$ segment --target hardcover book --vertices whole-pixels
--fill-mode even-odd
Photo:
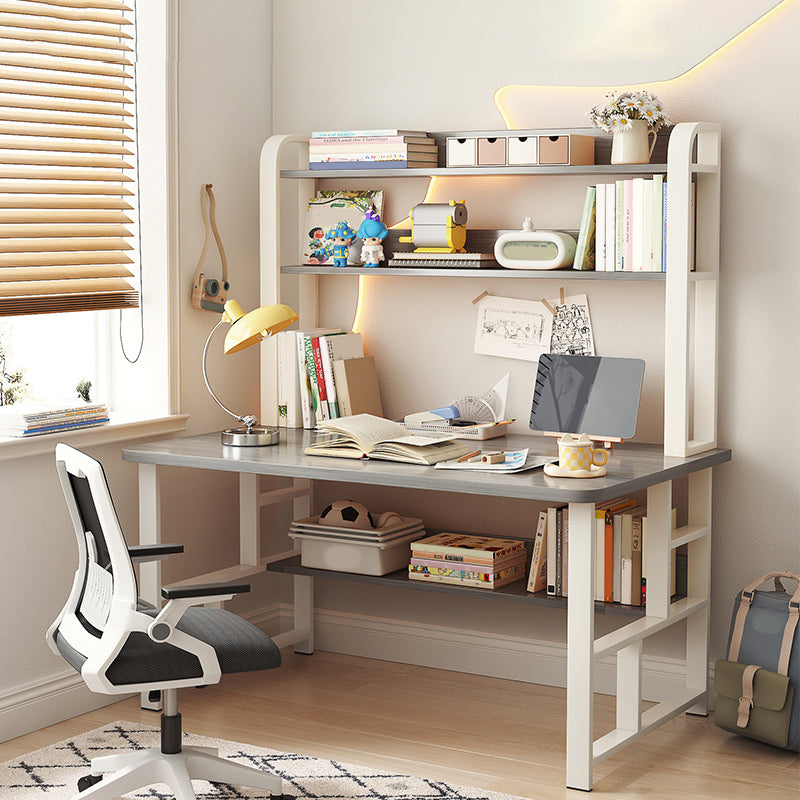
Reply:
[[[418,552],[443,554],[446,560],[454,560],[453,556],[460,557],[462,561],[466,558],[481,557],[495,561],[513,552],[524,551],[525,547],[524,541],[518,540],[451,533],[444,532],[430,536],[412,543],[412,553],[416,556]]]

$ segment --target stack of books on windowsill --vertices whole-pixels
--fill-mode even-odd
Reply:
[[[39,404],[6,406],[0,409],[0,436],[9,437],[27,437],[41,434],[61,432],[103,424],[109,421],[108,409],[104,403],[90,404],[84,403],[80,405],[45,405]]]
[[[435,168],[438,164],[438,148],[434,139],[428,136],[426,132],[394,129],[380,130],[322,131],[312,132],[309,144],[309,167],[313,170],[352,169],[374,169]]]
[[[409,566],[409,579],[413,580],[444,583],[479,588],[494,589],[525,578],[526,552],[524,541],[448,533],[439,533],[411,543],[412,557]]]

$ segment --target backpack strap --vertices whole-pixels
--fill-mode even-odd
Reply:
[[[741,694],[739,698],[737,723],[737,727],[743,728],[747,726],[749,719],[750,711],[753,705],[753,686],[755,673],[762,667],[755,665],[747,665],[742,676],[742,685]]]
[[[789,601],[789,615],[784,630],[778,662],[778,672],[783,675],[787,675],[792,642],[800,613],[800,576],[790,571],[775,571],[764,575],[751,583],[742,590],[729,649],[728,660],[737,661],[744,631],[745,620],[755,591],[759,585],[774,577],[776,587],[780,585],[779,578],[789,578],[794,580],[798,583],[798,587]]]

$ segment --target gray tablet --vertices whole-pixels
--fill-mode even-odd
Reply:
[[[584,433],[597,438],[631,438],[635,431],[645,363],[640,359],[545,354],[540,356],[532,403],[529,426],[532,430],[559,433]]]

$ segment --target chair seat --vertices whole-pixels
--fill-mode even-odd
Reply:
[[[222,674],[269,669],[281,666],[281,655],[279,649],[269,637],[253,625],[233,613],[220,609],[200,607],[188,608],[177,625],[177,629],[210,645],[216,652]],[[170,644],[155,642],[145,633],[133,632],[106,672],[109,681],[116,686],[195,678],[202,679],[202,669],[197,657]],[[56,636],[56,644],[68,662],[79,671],[85,658],[80,657],[60,636]],[[158,609],[142,609],[147,616],[156,617]]]

